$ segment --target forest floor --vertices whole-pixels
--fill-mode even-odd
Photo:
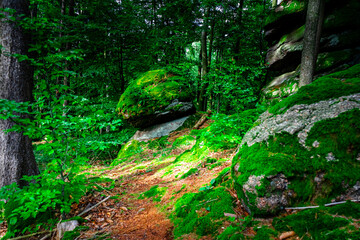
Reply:
[[[85,209],[99,202],[109,196],[114,196],[102,203],[91,211],[84,217],[87,221],[84,225],[89,227],[89,230],[81,232],[81,236],[77,239],[109,239],[173,239],[173,225],[169,218],[174,204],[177,199],[186,193],[191,192],[197,192],[201,186],[207,184],[221,172],[226,167],[230,167],[232,157],[236,149],[234,149],[218,153],[217,158],[227,159],[223,164],[210,170],[205,167],[195,174],[183,179],[176,178],[176,168],[171,174],[165,175],[163,169],[172,164],[176,157],[193,146],[188,146],[185,148],[176,150],[171,152],[171,157],[167,158],[149,171],[142,169],[136,169],[138,165],[133,162],[114,167],[93,167],[92,172],[96,175],[109,178],[116,181],[112,189],[108,188],[110,183],[99,183],[98,190],[93,194],[83,197],[78,206],[74,206],[74,210],[72,214],[76,215]],[[149,198],[139,199],[140,195],[155,186],[162,188],[167,189],[161,200],[154,198]],[[145,151],[142,155],[141,165],[145,166],[152,163],[154,159],[151,152],[147,153]],[[180,132],[175,132],[170,135],[169,140],[170,143],[174,142],[177,138],[189,133],[190,129],[185,129]],[[193,236],[189,235],[183,239],[198,239],[195,235]],[[200,239],[212,239],[204,237]],[[209,124],[204,124],[204,128]],[[191,168],[190,164],[187,168]]]
[[[227,172],[237,148],[207,153],[206,157],[212,159],[215,163],[210,163],[206,160],[197,158],[191,151],[200,149],[202,145],[194,140],[187,144],[180,144],[180,147],[174,147],[176,139],[192,134],[190,129],[185,129],[171,133],[165,142],[154,140],[159,147],[150,147],[151,142],[141,145],[141,151],[136,150],[113,166],[105,166],[99,162],[85,171],[92,180],[92,190],[82,197],[78,204],[73,204],[68,218],[74,217],[85,212],[81,217],[86,220],[81,223],[81,229],[73,239],[80,240],[100,239],[139,240],[143,239],[166,240],[174,239],[174,225],[172,221],[176,201],[187,193],[198,193],[200,188],[208,187],[212,180],[218,177],[220,172]],[[241,233],[241,239],[285,239],[289,240],[308,239],[360,239],[360,205],[344,205],[333,211],[321,209],[320,210],[294,211],[290,210],[282,213],[277,220],[279,229],[274,228],[273,218],[247,218],[248,214],[244,211],[235,192],[225,186],[223,189],[230,194],[234,204],[233,209],[235,214],[224,213],[224,217],[215,234],[219,235],[232,226],[241,226],[235,233]],[[214,239],[214,234],[200,237],[194,233],[180,236],[183,240],[202,239],[200,240]],[[55,230],[50,237],[44,238],[48,233],[41,234],[21,239],[36,240],[57,239]],[[2,222],[0,226],[0,237],[6,233],[6,223]],[[181,160],[186,153],[191,153],[194,159],[189,160]],[[195,212],[202,216],[203,207]],[[211,200],[207,200],[197,205],[207,204]],[[202,128],[209,126],[209,121],[204,124]],[[188,174],[192,169],[197,169],[192,174]],[[235,225],[231,218],[236,219]],[[229,239],[227,236],[220,239]],[[129,148],[124,147],[128,153]]]

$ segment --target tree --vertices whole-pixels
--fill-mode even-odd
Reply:
[[[308,84],[312,82],[313,77],[315,69],[319,45],[324,12],[324,0],[309,0],[308,5],[307,12],[305,29],[303,43],[303,48],[301,62],[300,78],[299,85],[300,87]]]
[[[9,13],[4,13],[0,23],[0,45],[2,46],[0,58],[0,99],[6,99],[18,102],[23,102],[30,101],[32,97],[33,73],[28,62],[19,60],[19,56],[25,56],[28,52],[27,45],[29,41],[29,37],[18,24],[11,18]],[[0,188],[15,182],[21,186],[27,183],[20,179],[25,175],[38,175],[39,171],[37,166],[32,148],[32,143],[29,137],[17,132],[4,133],[4,131],[11,128],[15,124],[10,120],[0,120]],[[0,0],[0,9],[14,9],[16,18],[19,19],[21,15],[29,15],[29,5],[27,0]]]

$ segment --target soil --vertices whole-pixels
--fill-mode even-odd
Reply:
[[[159,171],[171,164],[175,157],[164,162],[148,171],[141,169],[134,170],[137,165],[134,161],[115,167],[94,166],[89,172],[99,176],[106,177],[115,180],[115,186],[110,190],[110,183],[99,183],[94,186],[94,191],[81,199],[79,204],[73,204],[70,216],[75,216],[109,196],[114,196],[82,216],[88,221],[80,225],[90,227],[85,231],[81,231],[81,235],[76,239],[122,239],[126,240],[155,239],[168,240],[173,239],[173,224],[169,218],[175,201],[184,194],[188,192],[197,192],[200,187],[207,184],[221,172],[226,167],[230,166],[232,157],[236,149],[232,149],[223,152],[213,153],[208,157],[228,159],[220,166],[216,167],[211,170],[205,167],[199,169],[199,172],[184,179],[174,178],[175,173],[164,176]],[[168,188],[160,202],[155,202],[152,198],[138,199],[139,195],[156,185]],[[189,133],[191,129],[185,129],[170,134],[168,141],[172,143],[179,137]],[[152,153],[144,151],[142,155],[145,159],[141,161],[142,166],[147,163],[153,161]],[[171,154],[178,155],[193,146],[185,146],[184,148],[171,151]],[[190,234],[183,239],[198,239],[198,237]],[[209,125],[208,121],[201,126],[201,129]],[[206,236],[200,239],[212,239]]]

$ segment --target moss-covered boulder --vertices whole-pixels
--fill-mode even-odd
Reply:
[[[263,215],[273,214],[287,206],[318,204],[339,200],[360,199],[360,64],[349,69],[322,77],[311,84],[301,88],[298,92],[272,107],[266,112],[261,115],[252,128],[244,137],[237,155],[233,158],[232,173],[238,194],[254,214]]]
[[[192,114],[195,110],[191,101],[192,99],[191,90],[186,86],[184,77],[177,76],[164,70],[154,70],[147,72],[132,82],[122,95],[117,107],[117,111],[131,124],[135,127],[144,128],[157,124],[170,121],[178,118]]]

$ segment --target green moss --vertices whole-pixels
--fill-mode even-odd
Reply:
[[[277,235],[276,231],[275,231],[267,226],[263,226],[261,227],[256,229],[256,235],[254,239],[255,240],[268,240],[273,239],[278,236]]]
[[[194,130],[190,133],[197,136],[197,140],[198,148],[201,148],[203,145],[206,146],[213,151],[220,151],[226,149],[231,149],[236,147],[240,143],[243,136],[252,125],[257,118],[265,109],[263,108],[257,108],[255,109],[250,109],[242,112],[238,114],[230,115],[220,114],[214,115],[210,118],[215,121],[208,127],[203,129],[198,130]]]
[[[338,51],[332,52],[327,52],[319,54],[317,60],[316,66],[316,70],[317,72],[324,71],[330,68],[332,68],[342,63],[343,63],[355,54],[355,52],[356,51],[347,49],[345,50]]]
[[[278,12],[272,11],[269,15],[265,21],[265,25],[271,24],[279,19],[283,16],[294,13],[303,11],[305,9],[305,5],[304,1],[294,0],[291,1],[284,5],[284,9],[283,10]]]
[[[336,73],[325,76],[318,79],[312,83],[303,87],[301,87],[297,93],[285,99],[279,103],[269,109],[269,112],[275,114],[279,114],[283,113],[292,106],[300,104],[310,104],[329,99],[336,98],[360,92],[360,78],[358,77],[360,73],[360,63],[346,70]],[[340,75],[351,76],[357,76],[356,78],[352,78],[344,79],[339,77]]]
[[[157,111],[163,111],[174,99],[178,99],[180,101],[189,101],[191,97],[190,91],[186,91],[187,87],[183,86],[184,79],[179,76],[175,76],[163,70],[153,70],[146,73],[131,83],[122,95],[117,106],[117,110],[126,120],[134,116],[144,116],[153,114]]]
[[[151,140],[147,143],[148,148],[152,150],[157,150],[166,148],[170,143],[168,140],[168,136],[164,136],[162,137],[157,139]]]
[[[233,205],[233,199],[227,191],[223,188],[218,188],[196,193],[187,193],[177,200],[174,207],[174,213],[172,217],[174,224],[174,236],[177,238],[185,234],[191,233],[193,232],[200,236],[211,235],[216,234],[218,229],[221,225],[224,218],[224,213],[234,213],[232,209]]]
[[[256,143],[250,147],[246,145],[241,148],[237,156],[234,157],[233,166],[239,164],[239,172],[233,172],[238,193],[241,197],[242,191],[242,186],[248,179],[251,175],[260,176],[269,176],[283,173],[290,181],[289,188],[296,192],[292,202],[294,204],[300,203],[305,204],[313,201],[318,202],[328,201],[344,191],[343,186],[345,184],[353,185],[360,180],[360,166],[356,158],[356,154],[360,152],[360,127],[358,123],[360,120],[360,109],[354,109],[341,114],[336,118],[320,121],[315,124],[309,133],[306,144],[311,150],[304,148],[298,141],[298,137],[285,133],[277,134],[269,138],[267,142]],[[256,214],[263,214],[254,207],[256,205],[255,198],[264,196],[271,189],[265,177],[263,180],[263,189],[258,189],[257,196],[248,192],[249,204]],[[324,179],[321,189],[317,189],[314,180],[318,173],[324,173]],[[328,161],[326,158],[330,152],[336,157],[337,161]],[[313,149],[312,144],[315,140],[319,142],[319,147]]]
[[[173,142],[172,147],[175,148],[179,148],[183,146],[187,146],[192,144],[193,142],[194,144],[195,138],[193,136],[187,135],[183,135],[185,136],[182,136],[178,138]]]
[[[280,45],[286,42],[294,42],[299,40],[303,37],[305,29],[305,25],[302,26],[290,33],[283,36],[280,40],[278,44],[279,45]]]
[[[197,140],[195,145],[189,150],[187,150],[177,157],[174,161],[174,163],[182,162],[186,163],[203,161],[201,160],[206,159],[210,151],[210,150],[206,144],[205,146],[206,142],[204,141],[199,141]]]
[[[336,229],[331,231],[330,231],[325,234],[324,234],[318,239],[325,240],[333,240],[354,239],[360,239],[360,231],[358,230],[349,232],[349,229]]]
[[[222,183],[228,180],[227,176],[230,174],[231,170],[231,168],[229,167],[225,168],[218,174],[218,175],[215,179],[211,180],[211,185],[215,187],[216,186],[217,186]]]
[[[328,76],[328,77],[335,78],[360,78],[360,64],[359,64],[352,66],[352,67],[345,70],[333,73],[329,75]]]
[[[344,204],[337,205],[332,207],[328,209],[329,213],[338,215],[342,215],[348,217],[357,218],[355,219],[360,219],[360,204],[348,201]]]
[[[181,176],[180,179],[184,179],[188,177],[189,176],[190,176],[199,172],[200,171],[196,168],[191,168],[191,169]]]
[[[225,231],[220,234],[217,238],[217,240],[241,240],[245,239],[244,235],[242,233],[243,229],[236,226],[231,225],[225,229]]]
[[[140,195],[138,199],[152,198],[154,202],[160,202],[162,198],[166,192],[168,188],[166,187],[160,187],[157,185],[156,185],[152,187],[147,191],[141,194]]]
[[[338,217],[334,217],[330,215],[325,211],[321,209],[308,209],[292,215],[282,218],[275,218],[273,222],[275,229],[281,232],[288,231],[295,231],[298,236],[303,239],[333,239],[335,238],[330,238],[327,235],[333,231],[346,226],[351,222],[343,218]]]
[[[123,162],[128,160],[128,158],[132,157],[137,154],[141,153],[143,151],[143,147],[144,143],[141,142],[136,140],[131,140],[122,147],[118,154],[117,158],[112,162],[111,166],[115,166]]]

